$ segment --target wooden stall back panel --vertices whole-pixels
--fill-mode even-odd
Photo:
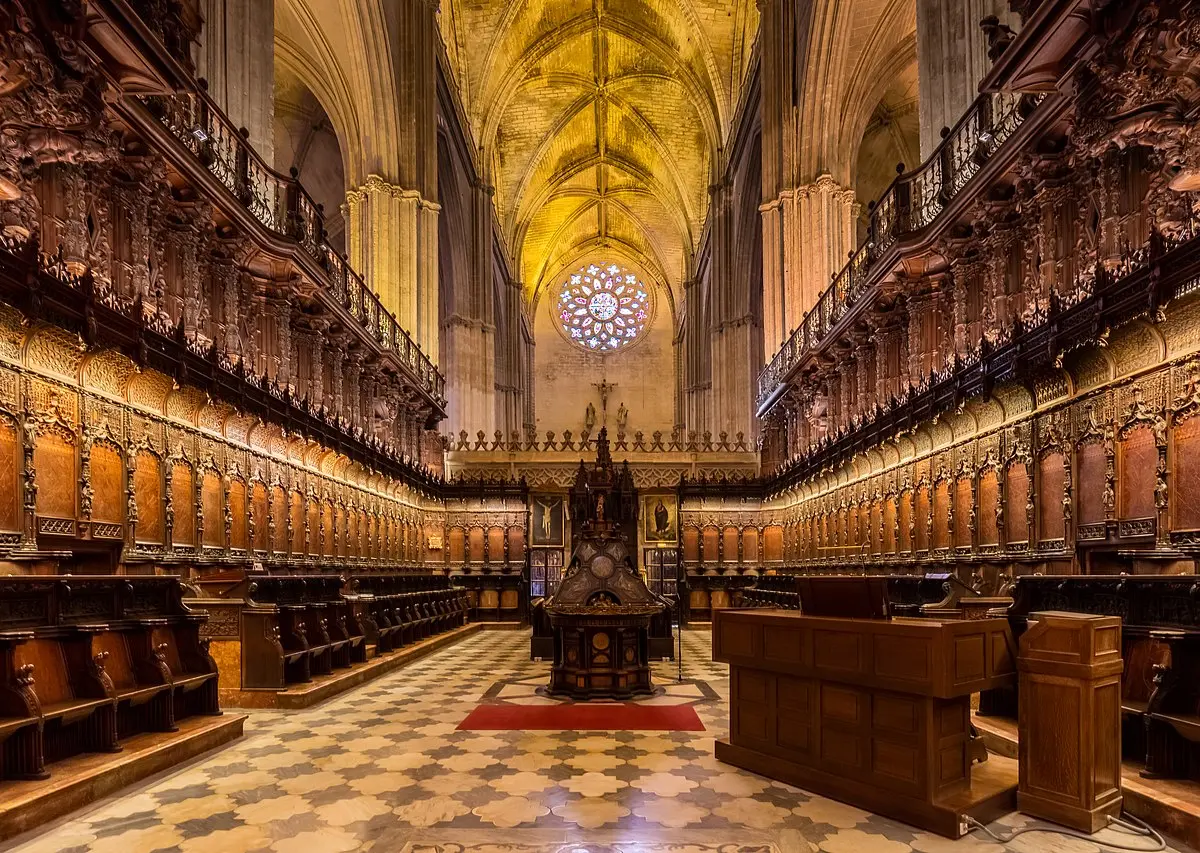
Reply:
[[[304,513],[303,498],[300,493],[292,491],[289,496],[292,533],[289,549],[292,554],[301,555],[304,551]]]
[[[319,503],[311,500],[306,507],[306,516],[308,527],[308,533],[305,551],[310,554],[320,554],[320,540],[321,508]]]
[[[1158,455],[1153,432],[1149,427],[1140,427],[1128,433],[1118,445],[1120,482],[1119,489],[1119,517],[1123,519],[1145,519],[1155,516],[1154,492]]]
[[[743,552],[745,563],[758,563],[760,558],[758,536],[758,529],[751,527],[746,527],[743,531]]]
[[[921,486],[916,490],[915,505],[915,550],[920,551],[929,551],[929,526],[928,522],[930,511],[930,494],[927,486]]]
[[[882,549],[884,554],[893,554],[897,551],[896,528],[896,498],[890,498],[884,501],[883,510],[883,526],[882,530],[883,544]]]
[[[913,491],[903,491],[899,497],[899,551],[904,554],[912,553],[913,549],[912,533],[913,501]]]
[[[251,504],[254,529],[253,545],[256,550],[265,551],[268,546],[269,524],[268,520],[269,512],[268,491],[262,483],[255,483],[252,488],[251,497]]]
[[[117,690],[134,688],[137,683],[125,638],[119,631],[106,631],[97,634],[93,641],[93,651],[98,652],[108,652],[109,656],[105,661],[105,670]]]
[[[1171,496],[1172,529],[1182,531],[1200,530],[1200,417],[1192,417],[1175,426],[1173,433],[1172,459],[1173,469]]]
[[[22,464],[22,444],[19,439],[16,426],[12,419],[6,416],[0,416],[0,531],[19,531],[21,527],[21,514],[20,472]]]
[[[325,556],[333,556],[335,553],[335,539],[336,541],[334,518],[334,509],[331,503],[327,501],[322,504],[322,517],[321,521],[324,534],[324,544],[322,552]]]
[[[448,546],[451,563],[458,565],[466,562],[465,547],[465,532],[460,528],[453,528],[449,530],[448,541]]]
[[[870,544],[870,550],[873,555],[881,555],[883,546],[881,528],[883,510],[881,502],[875,501],[871,506],[868,518],[869,531],[867,540]]]
[[[274,534],[272,544],[272,550],[278,553],[286,553],[288,546],[286,521],[288,510],[288,500],[287,493],[280,487],[272,487],[271,494],[270,509],[274,522]]]
[[[505,532],[503,528],[492,527],[488,529],[487,533],[488,551],[488,555],[490,562],[497,563],[502,563],[505,558],[504,548],[505,536]]]
[[[141,543],[162,545],[164,541],[163,516],[163,482],[160,462],[157,456],[151,453],[141,452],[136,456],[136,465],[133,475],[134,497],[137,510],[137,522],[135,530],[135,540]],[[178,525],[178,514],[174,522]]]
[[[726,528],[722,533],[725,561],[728,563],[736,563],[739,559],[738,536],[739,532],[737,528]]]
[[[999,494],[998,483],[998,473],[993,468],[980,474],[978,490],[978,501],[979,507],[976,522],[980,546],[999,545],[999,532],[997,524],[996,512]]]
[[[230,547],[244,550],[248,548],[248,534],[247,521],[248,517],[246,484],[238,479],[233,479],[229,485],[230,525]]]
[[[79,482],[77,470],[77,455],[74,440],[63,431],[53,430],[38,434],[35,445],[34,460],[37,486],[36,511],[39,516],[69,519],[76,519],[76,500]]]
[[[35,676],[35,690],[42,706],[50,705],[70,700],[73,695],[61,646],[57,641],[50,639],[33,639],[15,646],[15,663],[18,667],[32,663]]]
[[[508,529],[508,535],[510,551],[510,559],[515,563],[520,563],[524,561],[525,557],[525,530],[521,527],[513,527]]]
[[[203,545],[207,546],[220,547],[224,545],[224,524],[222,500],[222,486],[220,478],[216,473],[208,471],[202,475],[201,488],[201,502],[203,522]]]
[[[348,513],[348,544],[347,548],[349,556],[356,557],[361,556],[360,525],[359,516],[357,510],[351,509]]]
[[[950,547],[949,528],[950,500],[950,487],[948,481],[940,481],[935,486],[933,498],[934,502],[933,511],[933,549],[945,549]]]
[[[105,443],[95,443],[91,449],[90,462],[93,497],[91,519],[97,522],[120,524],[124,523],[125,507],[125,473],[123,460],[117,448]],[[161,518],[161,507],[159,513]]]
[[[483,553],[484,532],[482,528],[475,527],[468,530],[467,545],[468,550],[467,559],[470,562],[481,562]]]
[[[704,563],[713,564],[717,562],[718,553],[719,531],[716,527],[705,527],[702,531],[702,538],[704,557]]]
[[[1106,486],[1106,453],[1104,445],[1094,440],[1079,447],[1077,451],[1077,464],[1075,481],[1077,485],[1076,519],[1078,524],[1083,525],[1102,523],[1105,519],[1104,493]]]
[[[1027,505],[1029,481],[1028,466],[1023,462],[1018,462],[1011,465],[1007,471],[1005,513],[1006,543],[1027,543],[1029,539]]]
[[[175,463],[172,468],[171,499],[173,516],[172,531],[172,544],[186,546],[195,546],[195,522],[196,514],[194,498],[194,490],[193,469],[187,463]]]
[[[960,478],[955,483],[955,513],[954,545],[959,548],[969,548],[972,544],[972,513],[974,509],[972,482],[969,478]],[[974,524],[978,525],[977,518]]]
[[[1064,455],[1058,451],[1044,454],[1039,463],[1037,490],[1038,520],[1038,541],[1052,541],[1064,539],[1063,491],[1065,478]]]
[[[776,525],[765,528],[764,533],[764,559],[768,562],[778,562],[783,560],[783,541],[782,528]]]
[[[683,530],[683,549],[685,562],[694,563],[699,560],[699,532],[697,528],[693,527],[688,527]]]

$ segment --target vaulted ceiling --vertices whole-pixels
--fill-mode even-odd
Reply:
[[[522,278],[531,295],[582,261],[599,256],[621,257],[676,290],[688,276],[707,211],[709,186],[736,107],[757,27],[755,0],[443,0],[440,17],[443,35],[472,129],[495,192],[496,211]]]

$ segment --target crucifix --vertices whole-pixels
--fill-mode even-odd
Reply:
[[[616,387],[615,383],[609,384],[605,378],[601,383],[592,383],[599,391],[601,396],[602,410],[602,425],[607,427],[607,403],[609,395]]]

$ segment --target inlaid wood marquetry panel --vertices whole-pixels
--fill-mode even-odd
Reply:
[[[195,520],[196,516],[194,474],[192,467],[185,463],[175,462],[172,467],[171,500],[173,513],[172,540],[174,545],[192,546],[196,544]]]
[[[75,519],[77,511],[77,498],[79,485],[77,449],[74,436],[62,428],[50,427],[39,433],[35,444],[34,461],[38,489],[36,507],[37,515],[62,519]]]
[[[248,549],[248,518],[247,491],[245,483],[239,479],[230,480],[228,495],[230,519],[230,536],[229,547],[242,550]]]
[[[21,527],[21,483],[22,447],[16,422],[7,416],[0,416],[0,531],[19,531]]]
[[[1127,433],[1118,445],[1118,463],[1120,467],[1119,517],[1123,519],[1140,519],[1152,517],[1155,513],[1154,494],[1158,454],[1153,430],[1149,426],[1137,428]]]
[[[91,518],[93,522],[97,522],[120,525],[124,522],[125,510],[125,470],[123,458],[117,447],[106,442],[97,442],[92,446],[90,454],[90,465],[93,494]],[[161,520],[161,508],[158,513]],[[159,535],[161,538],[161,523]]]
[[[137,521],[135,529],[135,538],[138,542],[154,545],[164,545],[164,502],[162,465],[157,455],[144,450],[137,453],[133,475],[134,494],[137,511]]]
[[[202,473],[201,486],[201,513],[203,521],[203,546],[223,547],[225,543],[225,535],[223,489],[220,476],[213,471],[207,470]]]

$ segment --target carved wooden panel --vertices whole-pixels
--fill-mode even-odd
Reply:
[[[505,556],[504,552],[505,532],[504,528],[498,527],[492,527],[487,530],[488,556],[490,561],[498,563],[504,561]]]
[[[683,531],[682,539],[683,541],[683,552],[685,562],[693,563],[699,561],[699,530],[694,527],[686,527]]]
[[[1154,492],[1158,457],[1153,430],[1147,426],[1131,430],[1118,444],[1119,474],[1119,517],[1123,519],[1141,519],[1155,516]]]
[[[466,562],[465,541],[465,534],[462,529],[457,527],[450,529],[448,543],[450,559],[451,563],[456,566]]]
[[[913,494],[911,490],[906,490],[900,494],[898,503],[899,509],[899,552],[904,553],[911,553],[913,549],[912,533],[913,503]]]
[[[998,472],[994,469],[988,469],[979,476],[977,525],[979,546],[999,545],[999,536],[996,514],[999,493]]]
[[[1075,481],[1077,488],[1076,520],[1079,525],[1102,523],[1105,519],[1104,495],[1106,490],[1106,472],[1107,462],[1105,446],[1097,441],[1089,441],[1078,448]]]
[[[224,532],[223,489],[220,475],[210,470],[205,470],[201,480],[201,516],[203,520],[203,535],[202,544],[206,546],[224,547]]]
[[[193,470],[191,466],[182,462],[175,462],[172,467],[171,498],[173,516],[172,533],[172,543],[176,545],[195,546],[195,530],[196,508],[195,509]],[[139,458],[139,470],[142,464]],[[139,513],[141,510],[141,505],[139,500]]]
[[[930,492],[928,486],[922,485],[916,489],[914,505],[915,509],[915,550],[919,552],[928,550],[930,546],[928,520],[930,512]]]
[[[883,506],[882,550],[884,554],[893,554],[897,551],[896,526],[897,517],[896,508],[896,498],[885,499]]]
[[[333,556],[336,552],[335,545],[336,535],[334,510],[332,504],[327,501],[322,503],[321,512],[321,522],[324,535],[324,544],[322,552],[325,556]]]
[[[525,557],[525,532],[523,527],[511,527],[508,532],[510,553],[510,557],[513,562],[522,562]],[[413,558],[418,557],[414,553]]]
[[[253,547],[257,550],[264,551],[268,548],[269,522],[269,511],[268,490],[262,482],[255,482],[251,490],[251,513],[254,525]]]
[[[289,500],[288,493],[280,486],[273,486],[270,495],[270,510],[274,525],[274,535],[271,547],[276,553],[284,553],[288,550],[287,525],[287,520],[289,509]]]
[[[306,504],[306,516],[309,532],[307,553],[312,554],[320,554],[320,542],[321,508],[318,502],[309,500]]]
[[[972,481],[968,478],[961,478],[955,481],[955,493],[954,514],[955,518],[954,545],[960,548],[970,547],[972,543],[972,532],[971,527],[974,505]]]
[[[92,447],[90,457],[90,464],[93,493],[91,518],[95,522],[114,524],[123,524],[125,515],[125,476],[123,459],[117,448],[107,443],[96,442]]]
[[[723,530],[722,534],[724,553],[724,560],[728,563],[736,563],[739,557],[738,540],[738,528],[728,527]]]
[[[1006,483],[1006,498],[1004,515],[1005,525],[1005,538],[1007,543],[1027,543],[1029,539],[1028,518],[1026,508],[1028,497],[1029,479],[1028,466],[1023,462],[1016,462],[1008,467]]]
[[[717,528],[709,526],[704,528],[702,532],[704,553],[704,560],[706,564],[713,564],[717,562],[718,550],[719,532]]]
[[[79,485],[79,478],[77,470],[77,454],[74,439],[67,431],[54,428],[38,433],[35,445],[34,462],[38,487],[36,509],[38,515],[57,518],[72,519],[76,517],[77,496]]]
[[[335,516],[334,552],[336,556],[343,557],[347,556],[348,531],[347,516],[345,509],[340,505],[336,507]]]
[[[238,479],[234,479],[230,482],[228,498],[230,513],[230,538],[229,547],[246,550],[249,546],[248,533],[248,523],[247,491],[245,483]]]
[[[942,480],[935,484],[933,496],[933,536],[932,543],[934,549],[944,549],[950,547],[949,528],[950,500],[950,486],[948,481]]]
[[[137,542],[158,545],[164,544],[164,505],[163,480],[160,459],[154,454],[142,450],[136,455],[133,475],[134,497],[138,516],[134,534]],[[178,509],[175,509],[176,514],[176,530],[178,530]]]
[[[1200,530],[1200,416],[1193,416],[1175,427],[1173,434],[1172,458],[1173,472],[1171,497],[1172,527],[1176,530]]]
[[[483,552],[484,532],[482,528],[474,527],[468,531],[468,561],[473,562],[482,562],[483,556]]]
[[[347,542],[346,546],[348,556],[357,557],[361,555],[360,529],[360,522],[358,510],[350,509],[347,514]]]
[[[303,496],[298,491],[290,491],[289,496],[289,516],[292,529],[291,541],[289,543],[289,552],[296,555],[303,555],[305,546],[304,525],[305,520]]]
[[[867,541],[870,543],[870,550],[872,554],[878,555],[882,553],[882,539],[880,530],[883,510],[881,501],[876,500],[871,504],[868,516],[868,522],[869,528]]]
[[[745,563],[756,563],[760,560],[759,549],[758,529],[751,527],[746,527],[743,533],[743,552]]]
[[[783,532],[781,527],[773,525],[764,529],[764,559],[768,562],[774,562],[783,560]]]
[[[1051,452],[1042,456],[1039,462],[1037,486],[1038,528],[1039,541],[1051,541],[1064,539],[1063,491],[1065,479],[1064,456],[1061,452]]]
[[[22,446],[16,423],[7,416],[0,416],[0,531],[12,532],[21,530],[21,490]]]

